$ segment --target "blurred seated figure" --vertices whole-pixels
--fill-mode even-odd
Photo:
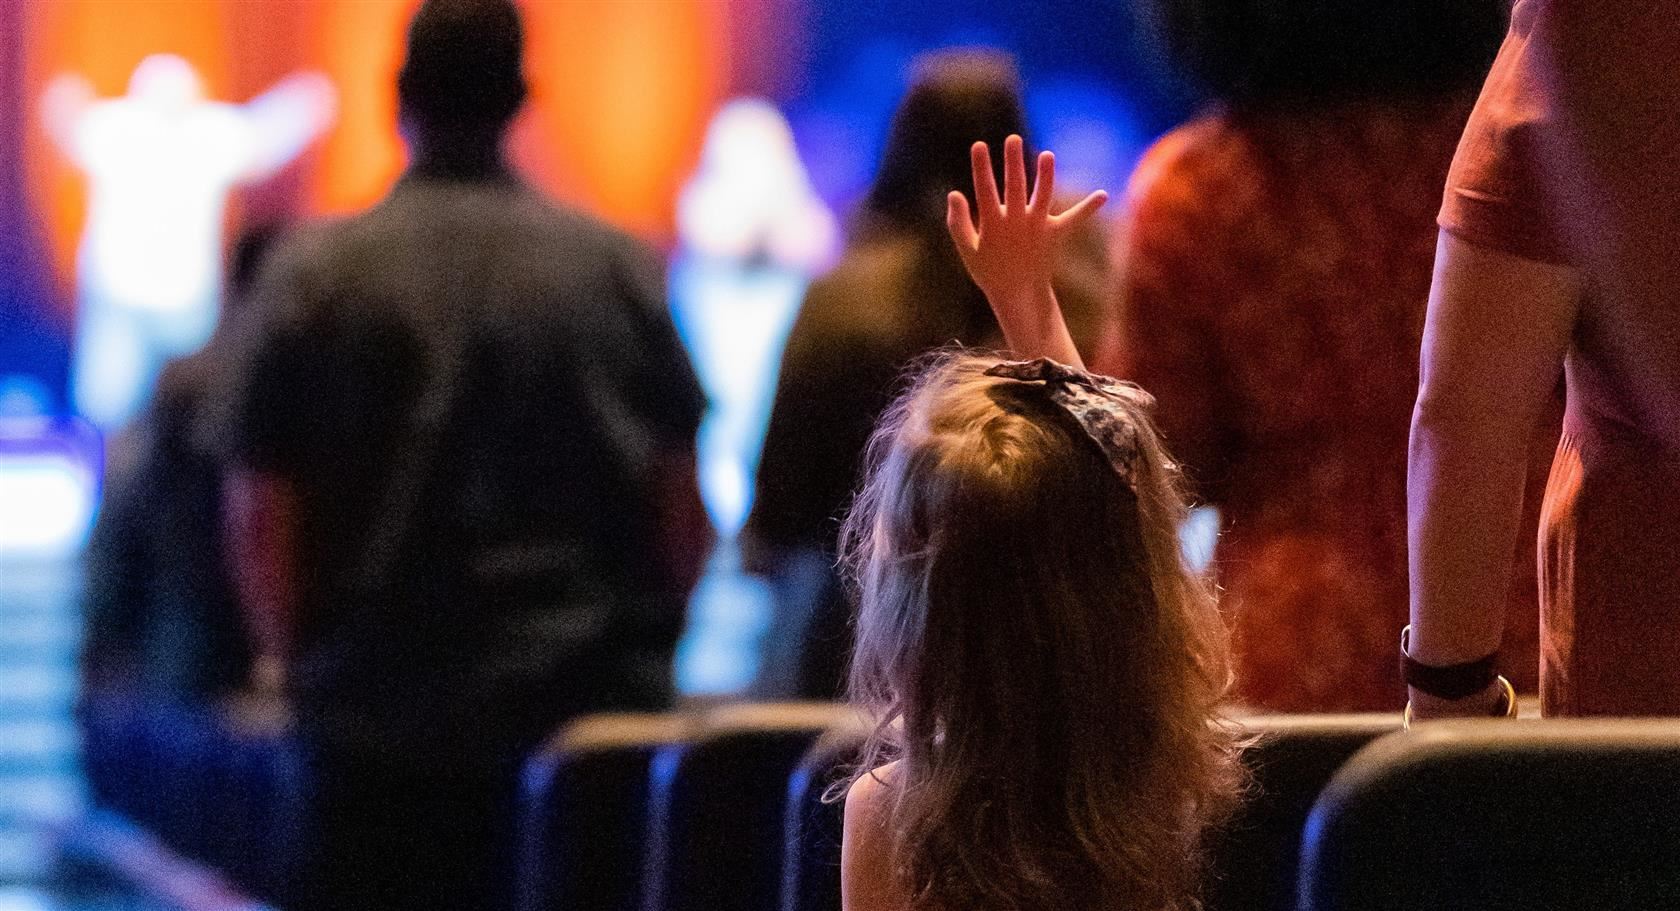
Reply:
[[[688,593],[705,558],[711,534],[696,486],[695,434],[706,403],[669,319],[658,260],[630,237],[581,213],[557,207],[526,187],[504,164],[502,137],[526,97],[521,16],[511,0],[427,0],[412,19],[397,91],[411,166],[383,201],[362,215],[300,233],[274,255],[257,284],[255,320],[247,322],[222,441],[233,467],[225,502],[240,594],[263,662],[283,668],[300,734],[312,752],[316,834],[299,909],[499,909],[509,864],[519,760],[569,717],[595,711],[664,709],[672,699],[672,658]]]
[[[1412,0],[1383,4],[1286,0],[1152,0],[1173,51],[1219,102],[1206,113],[1162,138],[1137,168],[1124,203],[1127,228],[1114,259],[1121,273],[1118,329],[1094,358],[1094,368],[1141,383],[1159,399],[1158,421],[1203,501],[1219,508],[1224,529],[1213,560],[1225,611],[1234,623],[1238,698],[1273,711],[1393,710],[1406,699],[1393,651],[1407,615],[1406,458],[1441,191],[1456,144],[1502,29],[1503,0]],[[1544,472],[1532,473],[1524,539],[1510,556],[1521,580],[1509,593],[1508,674],[1525,690],[1535,688],[1536,613],[1534,534]],[[1555,439],[1535,434],[1535,451],[1549,451]]]
[[[234,248],[221,325],[203,350],[165,365],[149,406],[112,448],[102,508],[86,555],[85,636],[82,657],[84,699],[110,695],[199,703],[214,702],[245,685],[251,670],[251,653],[227,566],[220,510],[223,471],[203,427],[223,369],[231,323],[242,310],[252,278],[277,233],[266,226],[245,234]]]
[[[812,284],[796,318],[784,352],[759,469],[754,507],[741,537],[745,568],[771,576],[776,603],[758,690],[765,695],[831,698],[839,692],[849,653],[850,606],[834,569],[835,536],[859,474],[861,458],[876,419],[898,391],[900,375],[918,355],[955,342],[982,347],[1001,346],[1000,332],[983,295],[965,273],[945,233],[945,200],[951,189],[972,190],[969,146],[982,139],[1000,147],[1006,135],[1026,133],[1018,76],[1010,60],[998,54],[968,50],[934,53],[916,61],[911,89],[895,113],[879,172],[854,222],[852,241],[836,268]],[[1075,336],[1090,339],[1106,273],[1101,231],[1093,227],[1071,243],[1057,283]]]

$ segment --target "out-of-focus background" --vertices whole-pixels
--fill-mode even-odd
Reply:
[[[32,887],[53,864],[51,832],[83,807],[75,722],[78,559],[98,510],[106,464],[122,458],[121,432],[164,360],[204,340],[230,240],[249,227],[354,212],[379,200],[404,166],[393,86],[412,0],[3,0],[0,4],[0,911],[59,907]],[[741,693],[757,673],[768,616],[763,584],[740,572],[730,542],[746,518],[781,345],[808,280],[834,262],[851,213],[873,179],[892,111],[906,88],[911,58],[929,49],[971,45],[1007,50],[1019,65],[1035,142],[1063,156],[1063,187],[1120,189],[1145,145],[1187,115],[1195,100],[1145,40],[1132,5],[1116,0],[531,0],[525,4],[532,102],[514,128],[512,159],[533,185],[639,235],[667,256],[672,313],[713,404],[701,437],[702,494],[722,542],[695,599],[677,661],[680,690],[697,698]],[[174,90],[206,106],[203,140],[170,147],[110,104],[153,101]],[[93,327],[92,315],[113,295],[141,300],[142,317]],[[230,141],[219,118],[246,117],[247,132]],[[123,898],[91,892],[85,900],[129,908]],[[776,234],[765,256],[760,233]]]

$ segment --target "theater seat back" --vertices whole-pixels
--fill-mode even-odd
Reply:
[[[1401,720],[1397,714],[1256,715],[1239,719],[1244,732],[1256,738],[1243,757],[1253,779],[1253,790],[1232,819],[1209,839],[1209,865],[1204,897],[1207,911],[1293,911],[1297,894],[1297,872],[1302,833],[1316,798],[1338,769],[1357,752],[1381,736],[1400,730]]]
[[[1301,904],[1304,911],[1419,911],[1426,909],[1647,909],[1680,907],[1680,721],[1571,720],[1506,722],[1474,721],[1432,723],[1382,739],[1355,756],[1331,781],[1312,812],[1303,846]]]
[[[840,911],[840,857],[844,803],[824,801],[830,790],[855,767],[870,728],[862,718],[856,718],[823,734],[803,757],[789,779],[786,811],[785,850],[782,873],[781,911]]]
[[[831,703],[786,703],[731,706],[714,712],[693,740],[661,749],[654,759],[651,780],[649,845],[643,911],[773,911],[779,902],[785,812],[789,776],[818,736],[855,716],[851,709]]]
[[[573,908],[594,911],[634,911],[640,906],[646,829],[649,771],[654,756],[661,748],[682,742],[694,729],[694,720],[684,715],[644,714],[603,714],[580,718],[567,726],[525,764],[521,793],[516,906],[521,911],[559,911]]]

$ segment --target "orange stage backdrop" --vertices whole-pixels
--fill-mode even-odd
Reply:
[[[525,8],[532,103],[513,134],[512,159],[534,183],[656,242],[669,240],[675,192],[695,162],[707,117],[729,94],[764,90],[764,48],[782,37],[772,33],[792,23],[788,0],[526,0]],[[69,71],[87,76],[102,96],[121,95],[136,64],[151,53],[178,53],[198,69],[212,98],[244,102],[297,69],[324,70],[340,93],[336,126],[303,159],[264,185],[241,192],[229,215],[234,221],[354,211],[378,199],[401,170],[403,154],[395,128],[395,83],[405,23],[418,0],[34,0],[26,15],[27,57],[24,98],[37,99],[50,76]],[[84,205],[82,180],[45,137],[37,117],[25,118],[27,170],[32,200],[49,236],[56,273],[68,289]]]

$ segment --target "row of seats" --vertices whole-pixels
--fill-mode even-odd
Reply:
[[[1242,722],[1257,739],[1246,757],[1255,778],[1254,794],[1210,843],[1207,911],[1432,911],[1436,909],[1603,909],[1680,907],[1680,721],[1549,721],[1436,723],[1403,734],[1392,715],[1255,716]],[[838,911],[841,808],[822,799],[853,764],[866,731],[859,719],[842,713],[822,727],[827,708],[758,706],[732,710],[707,721],[610,717],[587,720],[560,737],[531,768],[527,791],[528,840],[521,911],[580,908]],[[772,805],[779,801],[783,820],[775,827]],[[636,850],[644,819],[647,850]],[[590,839],[610,831],[611,844]],[[605,830],[589,820],[613,819]],[[771,784],[786,781],[785,798]],[[798,742],[810,743],[796,762]]]
[[[1410,735],[1379,740],[1341,768],[1324,789],[1308,822],[1301,857],[1300,911],[1426,911],[1440,908],[1611,911],[1680,907],[1680,720],[1576,720],[1514,723],[1457,722],[1422,725]]]
[[[1258,739],[1246,756],[1256,780],[1253,796],[1211,842],[1207,911],[1418,911],[1446,908],[1589,909],[1680,906],[1680,721],[1548,721],[1437,723],[1401,735],[1395,715],[1258,716],[1242,722]],[[523,784],[516,891],[519,911],[838,911],[841,807],[822,799],[854,764],[867,727],[851,710],[833,704],[747,704],[676,715],[597,715],[569,725],[530,760]],[[298,820],[307,792],[295,748],[282,736],[228,725],[203,713],[179,712],[119,705],[90,715],[89,774],[97,798],[157,833],[179,851],[212,864],[260,896],[273,897],[297,848]]]
[[[868,729],[862,719],[842,708],[825,704],[730,707],[700,719],[663,716],[603,716],[582,720],[554,740],[529,766],[525,784],[520,911],[585,908],[645,911],[838,911],[842,807],[824,799],[853,766]],[[1295,907],[1301,834],[1318,795],[1340,766],[1367,744],[1399,729],[1399,718],[1389,715],[1256,717],[1246,724],[1260,738],[1248,755],[1258,784],[1254,796],[1212,843],[1208,911],[1284,911]]]
[[[835,769],[807,756],[818,741],[849,743],[827,755],[846,762],[861,742],[863,723],[851,709],[829,703],[733,704],[699,716],[608,715],[585,719],[566,729],[528,764],[523,794],[522,850],[518,909],[525,911],[578,908],[677,911],[768,911],[783,903],[783,876],[799,877],[803,858],[786,850],[787,813],[808,795],[789,803],[789,781],[832,782]],[[819,805],[819,815],[831,816],[839,809]],[[831,839],[836,876],[839,841]]]

